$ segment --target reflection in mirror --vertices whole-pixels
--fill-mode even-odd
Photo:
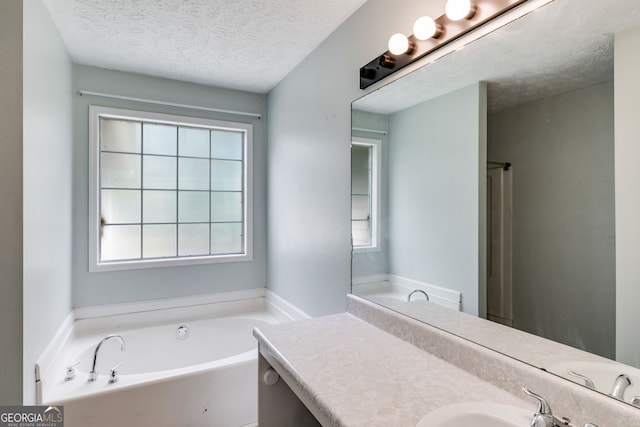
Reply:
[[[623,300],[639,298],[636,280],[624,281],[619,272],[638,252],[623,253],[615,242],[628,234],[622,205],[629,183],[618,179],[623,169],[614,152],[626,146],[626,132],[619,126],[634,115],[621,108],[625,93],[638,93],[637,75],[640,67],[634,48],[640,41],[640,4],[636,1],[558,0],[360,99],[352,104],[353,137],[379,139],[381,156],[380,183],[379,247],[374,251],[353,250],[353,292],[398,311],[630,403],[640,392],[640,340],[632,327],[640,322],[637,311]],[[560,343],[550,352],[535,352],[540,339],[522,331]],[[427,293],[429,302],[415,296],[409,303],[406,296],[415,289]],[[480,328],[469,315],[492,319]],[[623,386],[622,373],[631,379],[631,385]]]

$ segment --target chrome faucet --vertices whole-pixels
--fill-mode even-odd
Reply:
[[[633,384],[629,376],[625,374],[620,374],[615,380],[609,393],[610,396],[620,400],[624,400],[624,394],[627,388]]]
[[[522,387],[523,392],[529,396],[532,397],[538,401],[538,407],[535,414],[533,416],[531,422],[531,427],[553,427],[570,426],[570,420],[566,418],[559,419],[554,416],[548,403],[545,399],[529,390],[525,387]]]
[[[97,356],[100,348],[103,343],[108,340],[112,338],[116,338],[120,340],[121,344],[121,351],[125,351],[125,342],[122,336],[113,334],[107,336],[100,341],[96,347],[94,352],[92,368],[89,374],[88,382],[92,382],[96,380],[98,376],[98,372],[96,370]]]
[[[595,390],[596,389],[595,385],[591,379],[586,376],[574,371],[570,369],[567,369],[568,373],[584,381],[586,386],[590,388]]]
[[[429,297],[427,293],[425,291],[417,289],[416,289],[412,291],[411,291],[408,296],[407,298],[407,302],[410,302],[411,300],[412,295],[416,293],[421,293],[425,296],[427,301],[429,301]]]

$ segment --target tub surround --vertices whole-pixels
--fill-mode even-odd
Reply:
[[[429,301],[448,308],[460,311],[461,307],[461,293],[458,291],[442,287],[396,275],[388,274],[381,274],[362,278],[352,279],[352,293],[378,303],[394,308],[394,305],[402,302],[407,302],[407,298],[410,292],[414,290],[424,291],[429,297]],[[418,300],[425,297],[415,298]]]
[[[54,336],[36,362],[37,380],[41,379],[41,373],[49,371],[73,333],[90,334],[100,334],[106,331],[120,329],[125,325],[129,327],[142,327],[175,321],[178,322],[186,318],[193,319],[254,310],[260,310],[266,306],[269,313],[280,321],[296,320],[310,318],[310,316],[287,302],[277,295],[265,288],[257,288],[247,290],[207,294],[195,296],[162,299],[76,308],[65,319]],[[42,402],[41,396],[37,396],[36,401]]]
[[[219,295],[201,296],[199,304],[190,297],[130,304],[98,307],[80,310],[77,316],[98,316],[67,321],[57,336],[60,341],[51,344],[38,363],[38,405],[65,405],[65,425],[101,427],[145,425],[170,426],[177,425],[231,427],[255,425],[257,414],[257,348],[250,332],[254,326],[294,320],[305,314],[276,304],[277,299],[262,290],[252,290]],[[122,335],[126,343],[124,353],[117,341],[107,341],[101,346],[97,366],[99,377],[93,382],[87,381],[97,343],[110,334]],[[117,382],[109,384],[109,369],[121,363]],[[81,361],[75,368],[75,378],[65,381],[66,368],[76,361]],[[178,334],[179,327],[184,325],[190,330],[187,336]]]
[[[347,298],[347,313],[285,324],[264,326],[253,331],[258,340],[261,358],[260,375],[271,366],[275,369],[295,395],[322,426],[354,427],[377,426],[412,427],[425,415],[434,409],[453,403],[476,401],[489,401],[530,408],[532,416],[537,405],[522,394],[521,387],[525,386],[546,398],[557,416],[570,418],[575,427],[589,422],[605,427],[640,425],[640,410],[587,389],[501,354],[352,295]],[[274,425],[268,417],[275,411],[260,412],[259,424],[266,427]],[[270,387],[260,381],[260,400],[269,399]],[[452,317],[465,315],[449,310]],[[476,318],[479,329],[485,320]]]
[[[158,327],[160,325],[174,325],[223,317],[249,318],[268,323],[284,322],[308,317],[305,313],[284,304],[278,296],[263,288],[249,290],[189,297],[90,307],[75,310],[60,327],[54,339],[49,345],[36,364],[37,390],[36,400],[38,404],[57,402],[86,397],[87,393],[99,395],[123,389],[139,383],[154,383],[175,374],[174,370],[169,370],[158,375],[150,374],[123,375],[117,383],[108,385],[103,375],[95,384],[86,384],[86,363],[76,366],[77,378],[67,382],[63,381],[66,367],[80,359],[83,352],[88,348],[93,348],[106,335],[115,333],[119,334],[138,329]],[[236,362],[242,363],[256,358],[255,349],[249,354],[238,355]],[[101,374],[107,373],[109,367],[101,366]],[[103,354],[99,359],[101,365],[107,360]],[[126,374],[126,365],[119,371]]]

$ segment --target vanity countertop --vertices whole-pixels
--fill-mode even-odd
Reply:
[[[453,403],[483,401],[510,404],[535,411],[535,403],[521,399],[384,331],[348,313],[306,320],[265,326],[254,329],[254,334],[260,345],[260,351],[281,375],[296,383],[289,385],[303,402],[312,402],[316,414],[321,414],[323,426],[359,427],[385,426],[413,427],[424,415],[437,408]]]

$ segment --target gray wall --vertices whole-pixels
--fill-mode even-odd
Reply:
[[[2,200],[0,207],[0,305],[0,344],[0,405],[18,404],[22,403],[22,367],[23,345],[22,339],[23,297],[22,271],[23,257],[22,232],[22,106],[22,46],[23,16],[21,0],[5,0],[0,2],[0,82],[0,150],[0,196]]]
[[[388,236],[388,176],[389,166],[388,162],[389,144],[389,135],[372,132],[360,131],[352,131],[352,136],[364,138],[376,139],[381,141],[381,194],[380,201],[381,205],[380,222],[380,247],[376,250],[354,251],[352,255],[352,277],[356,278],[389,273]],[[389,128],[389,119],[387,115],[373,113],[362,111],[352,110],[352,127],[373,130],[388,132]]]
[[[478,161],[486,150],[484,127],[486,120],[486,84],[478,83],[393,114],[390,118],[389,179],[389,207],[390,273],[462,292],[462,311],[477,315],[481,313],[480,300],[479,265],[481,233],[481,213],[485,210],[479,205],[478,190],[485,185],[486,176]]]
[[[441,13],[442,2],[427,3],[417,0],[395,1],[392,8],[387,0],[369,0],[333,33],[268,94],[269,124],[268,178],[269,182],[268,209],[268,287],[312,316],[344,311],[346,302],[345,296],[350,290],[350,103],[364,94],[359,88],[359,68],[385,51],[389,35],[402,29],[409,32],[417,15]]]
[[[73,73],[72,63],[47,10],[40,0],[24,1],[24,56],[23,60],[24,98],[23,136],[24,200],[24,404],[35,404],[34,364],[71,310],[72,165],[73,139],[73,93],[72,89]]]
[[[638,46],[640,42],[640,27],[615,35],[615,156],[616,266],[616,313],[617,317],[616,340],[617,360],[640,368],[640,339],[638,339],[638,325],[640,325],[640,311],[637,306],[640,299],[640,276],[638,272],[638,254],[640,254],[640,193],[637,188],[640,181],[640,169],[637,162],[640,157],[640,121],[637,116],[640,111],[640,81],[638,77],[640,70],[640,58],[638,54]]]
[[[514,327],[611,358],[615,357],[615,243],[614,216],[614,127],[613,82],[604,84],[526,104],[490,115],[488,152],[490,160],[512,162],[513,194],[513,301]]]
[[[192,295],[264,287],[266,278],[266,218],[266,96],[252,93],[210,87],[183,82],[76,65],[74,91],[83,90],[231,110],[252,112],[262,114],[262,119],[228,115],[219,113],[145,104],[127,101],[84,96],[75,96],[74,174],[73,185],[73,306],[76,307]],[[252,123],[254,132],[253,148],[254,244],[252,261],[189,266],[92,273],[88,272],[88,105],[97,105],[224,120]]]

